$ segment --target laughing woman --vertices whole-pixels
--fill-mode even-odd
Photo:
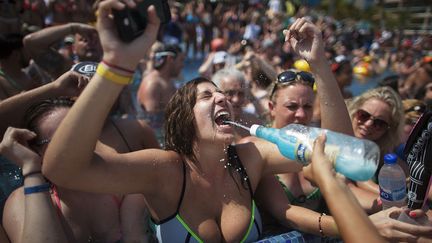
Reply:
[[[153,7],[148,9],[149,21],[144,34],[128,44],[119,41],[110,13],[112,9],[122,9],[127,4],[117,0],[108,0],[100,3],[97,26],[104,51],[103,62],[98,66],[97,73],[89,85],[81,95],[56,132],[47,150],[43,165],[43,172],[52,181],[64,187],[94,192],[117,193],[142,193],[146,198],[153,220],[156,224],[157,235],[160,242],[184,241],[188,239],[192,242],[251,242],[259,239],[261,229],[260,216],[254,202],[254,191],[263,176],[280,173],[297,172],[302,168],[298,163],[285,159],[278,151],[276,146],[265,141],[231,146],[235,136],[233,128],[224,124],[224,120],[231,118],[231,106],[224,95],[211,81],[201,78],[190,81],[176,92],[167,106],[165,126],[166,142],[166,150],[148,149],[130,153],[120,154],[103,146],[97,140],[105,119],[112,105],[122,89],[132,78],[133,70],[155,40],[160,23]],[[320,33],[314,31],[310,23],[303,21],[291,27],[291,38],[298,40],[298,47],[305,51],[313,49],[313,38]],[[134,1],[126,1],[131,8],[135,5]],[[340,103],[335,105],[344,105],[342,100],[334,99]]]

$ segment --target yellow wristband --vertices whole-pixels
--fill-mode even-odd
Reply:
[[[133,75],[129,76],[122,75],[114,72],[104,65],[105,64],[100,63],[97,68],[96,71],[97,74],[102,77],[114,83],[121,85],[125,85],[129,84],[132,80]]]

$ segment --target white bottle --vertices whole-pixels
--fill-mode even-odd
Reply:
[[[397,156],[394,154],[386,154],[384,157],[384,164],[379,173],[378,179],[379,183],[380,193],[380,198],[381,196],[383,210],[387,209],[394,206],[398,207],[402,207],[406,205],[406,177],[404,172],[401,167],[397,163]]]
[[[310,163],[314,140],[324,131],[326,135],[325,153],[334,164],[336,172],[340,173],[349,178],[356,181],[362,181],[369,180],[375,174],[377,167],[377,163],[379,159],[379,149],[377,145],[371,141],[350,136],[324,129],[313,127],[309,127],[298,124],[290,124],[281,129],[269,128],[258,125],[252,125],[250,129],[250,134],[271,142],[277,145],[280,152],[287,158],[301,163],[305,165]]]

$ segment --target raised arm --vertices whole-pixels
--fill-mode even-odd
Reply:
[[[9,197],[6,203],[3,219],[3,223],[6,231],[9,237],[12,242],[68,242],[59,217],[52,203],[49,191],[49,185],[41,173],[41,158],[33,151],[26,146],[28,141],[35,138],[36,134],[24,129],[9,128],[5,134],[0,146],[0,153],[11,161],[16,162],[22,169],[24,177],[24,191],[22,187],[14,191]]]
[[[339,89],[335,78],[325,57],[324,44],[319,28],[304,18],[300,18],[295,21],[286,33],[286,41],[289,41],[295,52],[308,62],[311,67],[313,73],[316,81],[318,92],[317,92],[321,110],[321,127],[331,130],[351,135],[353,135],[353,132],[350,118],[342,94]]]
[[[157,177],[150,177],[156,173],[153,165],[161,161],[168,161],[167,157],[171,156],[173,152],[140,151],[135,153],[119,154],[114,152],[108,153],[108,149],[98,149],[97,155],[93,158],[98,138],[106,118],[111,108],[122,89],[132,78],[131,72],[123,70],[133,70],[154,42],[158,31],[160,22],[153,6],[148,9],[148,22],[145,32],[133,41],[127,44],[119,40],[114,25],[111,14],[112,9],[124,9],[126,3],[116,0],[107,0],[99,3],[97,27],[104,52],[103,61],[111,65],[100,64],[90,83],[80,96],[55,133],[44,157],[43,172],[49,179],[62,186],[81,190],[116,193],[138,192],[144,183],[137,183],[137,181],[157,179]],[[137,164],[149,160],[148,168],[137,167]],[[135,7],[135,2],[128,1],[129,7]],[[146,171],[151,171],[153,173],[141,174]]]
[[[57,43],[63,40],[64,37],[78,33],[85,36],[88,35],[96,34],[96,30],[92,26],[79,23],[69,23],[67,24],[49,27],[25,36],[24,40],[24,45],[27,51],[37,64],[50,74],[55,79],[72,67],[72,61],[66,59],[56,50],[52,47]]]
[[[61,76],[55,81],[31,90],[18,94],[0,102],[0,117],[3,117],[0,121],[0,134],[3,134],[9,126],[18,127],[22,127],[22,123],[25,112],[30,106],[46,99],[63,96],[74,97],[79,95],[82,90],[88,83],[88,78],[77,73],[76,72],[68,71]]]

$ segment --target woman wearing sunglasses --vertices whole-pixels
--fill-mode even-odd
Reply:
[[[400,96],[391,88],[385,86],[369,90],[361,95],[352,99],[347,102],[348,109],[351,117],[354,134],[357,137],[374,141],[380,147],[381,157],[385,154],[393,152],[400,143],[404,125],[404,118],[402,102]],[[356,183],[357,185],[374,193],[378,196],[379,194],[379,189],[377,184],[370,181],[366,182]],[[381,160],[376,175],[377,176],[380,169],[383,163],[382,158]],[[373,181],[377,182],[375,177]]]
[[[372,89],[354,98],[347,103],[355,136],[359,138],[369,139],[377,143],[381,151],[381,155],[388,153],[393,152],[395,147],[400,143],[404,124],[404,117],[402,101],[399,95],[394,90],[389,87],[381,87]]]
[[[288,70],[279,74],[270,87],[268,104],[273,128],[281,128],[289,124],[295,123],[309,126],[312,119],[315,96],[313,85],[317,82],[317,97],[320,101],[322,114],[322,127],[342,133],[353,134],[350,120],[338,85],[326,60],[321,58],[324,54],[323,44],[320,36],[303,41],[302,45],[311,45],[312,49],[298,48],[298,43],[292,43],[295,38],[289,39],[297,54],[308,62],[315,76],[308,72],[294,70]],[[319,189],[311,184],[305,177],[303,172],[297,173],[289,173],[267,176],[261,180],[257,192],[257,197],[261,206],[286,227],[299,229],[301,231],[323,236],[340,236],[333,218],[320,213],[327,212],[326,205]],[[287,231],[287,229],[278,227],[275,222],[271,222],[271,218],[264,214],[264,229],[267,235],[279,234]],[[255,142],[260,139],[253,137],[247,137],[240,142]],[[292,26],[298,25],[305,21],[298,20]],[[288,36],[295,36],[300,33],[288,33]]]
[[[272,85],[269,94],[269,105],[272,127],[281,128],[292,123],[307,125],[311,124],[315,95],[313,88],[315,81],[317,82],[317,97],[320,101],[322,114],[322,119],[321,123],[323,127],[339,132],[353,135],[351,120],[346,115],[347,110],[345,106],[339,106],[339,101],[343,100],[342,95],[327,63],[312,59],[310,55],[319,55],[319,47],[310,52],[303,52],[296,49],[298,55],[308,60],[314,72],[314,77],[311,73],[295,70],[290,70],[280,73]],[[275,176],[267,176],[261,180],[256,192],[261,207],[265,209],[263,219],[265,234],[272,235],[288,232],[286,227],[322,236],[341,237],[340,231],[345,225],[336,224],[334,218],[325,214],[328,211],[320,190],[312,185],[305,177],[303,171],[298,173],[280,174],[275,179]],[[401,225],[396,220],[392,220],[386,215],[390,212],[383,211],[370,218],[379,230],[380,234],[389,240],[403,241],[416,238],[416,233],[424,235],[427,229],[414,229],[406,225]],[[285,227],[280,227],[265,214],[266,210]],[[367,195],[366,199],[375,198],[372,193],[361,191],[357,196]],[[240,142],[253,142],[259,139],[253,137],[247,137]],[[354,218],[354,213],[345,211],[344,214]],[[337,207],[343,207],[341,203]]]

